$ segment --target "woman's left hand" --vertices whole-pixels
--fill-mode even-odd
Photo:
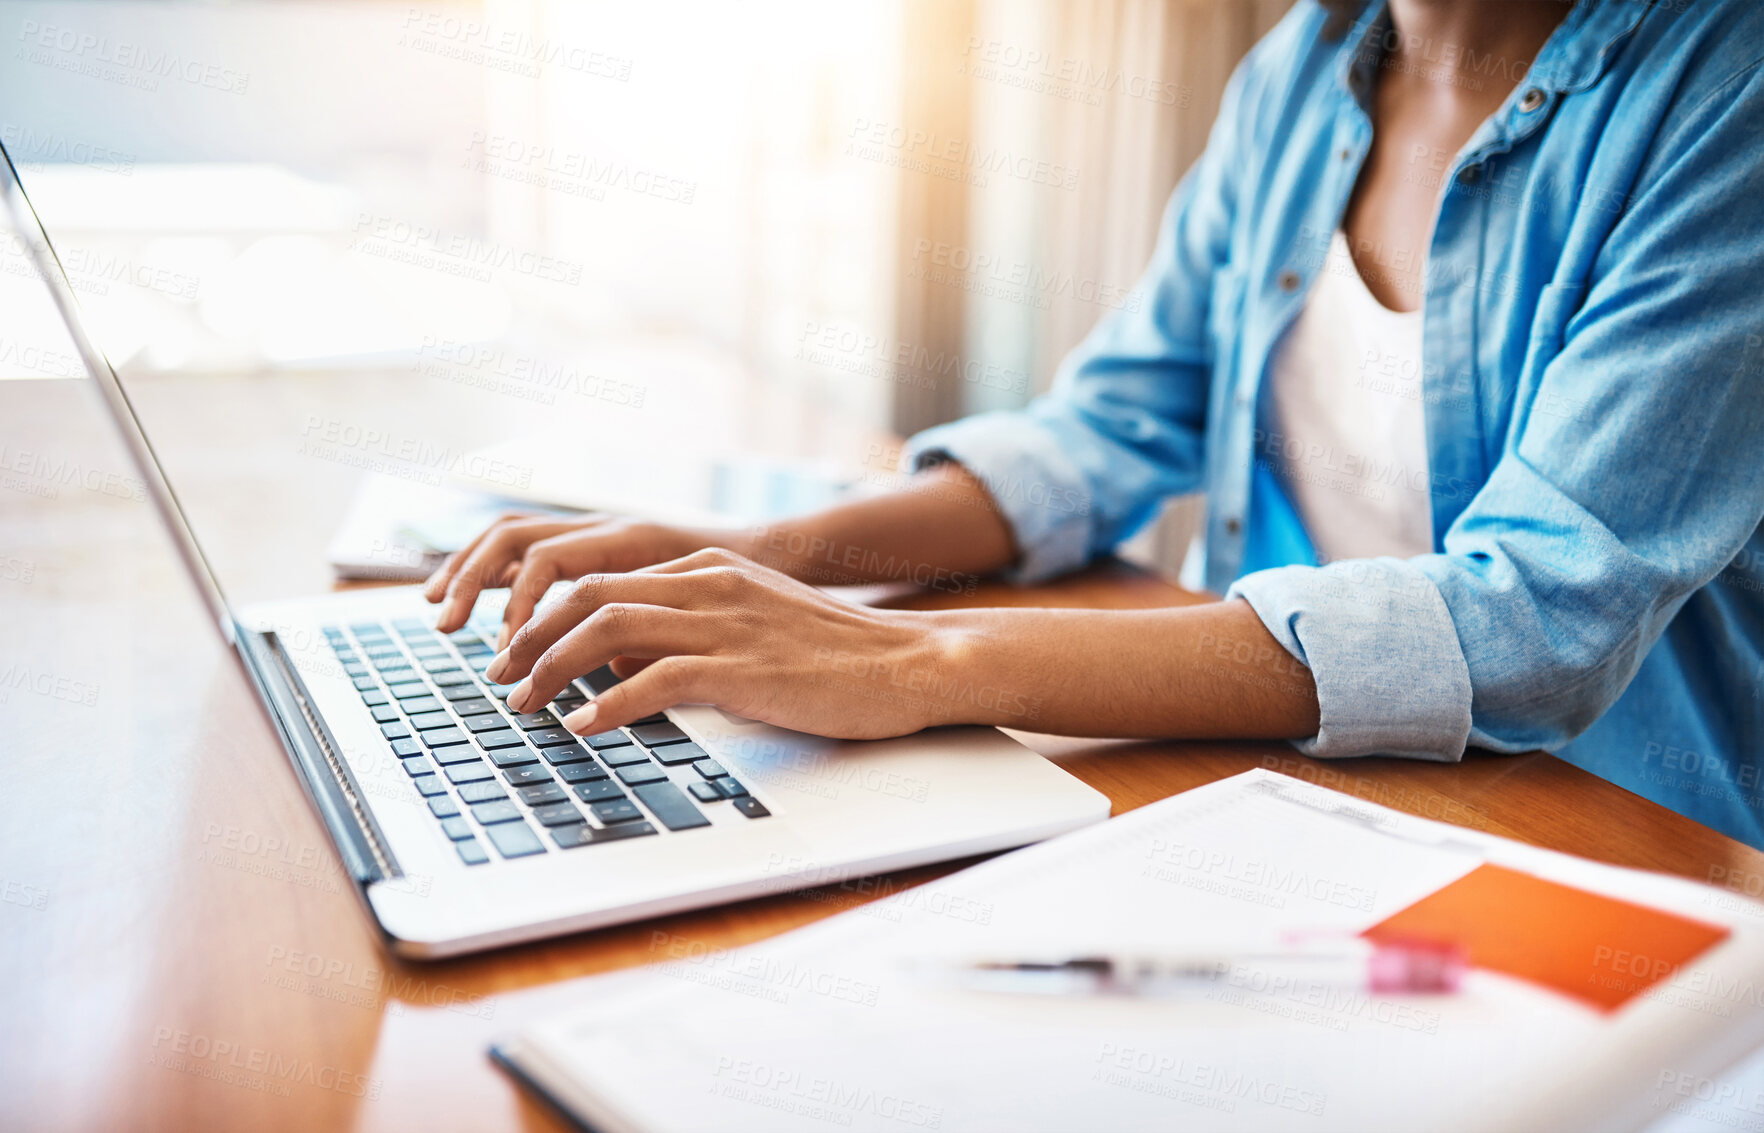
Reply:
[[[563,719],[566,728],[583,735],[624,725],[679,703],[706,703],[750,719],[829,737],[863,739],[897,736],[949,721],[947,703],[926,691],[947,680],[947,638],[933,615],[854,606],[726,550],[712,549],[628,573],[585,575],[564,598],[529,621],[490,665],[485,676],[500,683],[521,682],[508,696],[509,708],[527,712],[547,704],[574,679],[610,662],[622,682]]]

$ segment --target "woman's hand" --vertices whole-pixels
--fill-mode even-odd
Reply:
[[[505,649],[515,632],[531,618],[539,601],[554,582],[574,579],[590,573],[622,572],[671,560],[709,544],[714,534],[608,516],[560,519],[554,517],[511,514],[499,519],[448,560],[427,580],[424,595],[430,603],[445,603],[436,623],[440,632],[452,632],[464,626],[482,589],[506,586],[511,590],[496,648]]]
[[[940,699],[926,691],[947,668],[947,638],[932,615],[855,606],[723,549],[708,549],[666,563],[622,574],[598,572],[584,576],[566,598],[521,628],[485,672],[498,683],[521,682],[507,697],[510,708],[528,712],[549,703],[571,680],[610,662],[623,681],[562,721],[578,735],[619,727],[679,703],[708,703],[744,717],[829,737],[858,739],[896,736],[946,721]]]

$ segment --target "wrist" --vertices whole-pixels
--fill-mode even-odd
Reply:
[[[923,660],[919,664],[926,677],[924,695],[935,718],[929,723],[946,725],[969,724],[1031,728],[1040,717],[1042,701],[1036,690],[1014,684],[1006,652],[1000,644],[1008,638],[999,623],[1008,616],[1007,610],[959,609],[916,614],[924,620]]]

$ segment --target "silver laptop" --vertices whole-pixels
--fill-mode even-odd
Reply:
[[[423,959],[447,956],[1024,844],[1106,818],[1108,799],[994,729],[956,727],[878,743],[825,740],[748,721],[704,706],[681,706],[624,729],[580,740],[559,727],[556,720],[615,679],[606,669],[584,675],[546,711],[517,715],[501,699],[511,688],[484,679],[500,613],[497,595],[485,596],[466,629],[445,636],[433,630],[433,610],[413,587],[331,594],[232,608],[115,372],[84,328],[76,297],[3,145],[0,191],[17,238],[27,247],[204,600],[250,676],[365,906],[398,953]]]

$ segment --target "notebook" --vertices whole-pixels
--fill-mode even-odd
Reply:
[[[1665,876],[1611,867],[1397,812],[1262,769],[1220,781],[736,951],[706,950],[656,929],[657,965],[583,987],[575,1005],[497,1044],[496,1059],[584,1126],[610,1133],[685,1130],[1460,1130],[1629,1129],[1672,1118],[1722,1090],[1720,1072],[1764,1044],[1764,907],[1729,892]],[[953,984],[941,975],[970,958],[1257,948],[1289,934],[1454,938],[1473,963],[1456,995],[1384,996],[1348,987],[1284,989],[1231,978],[1195,996],[1025,995]],[[1755,1123],[1736,1110],[1728,1128]]]

